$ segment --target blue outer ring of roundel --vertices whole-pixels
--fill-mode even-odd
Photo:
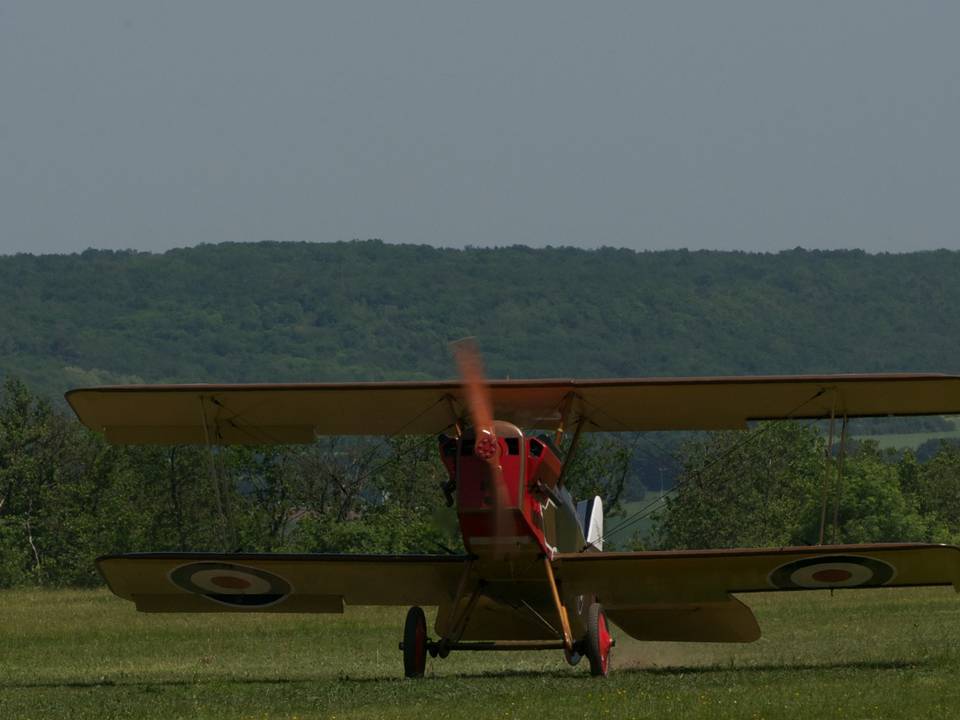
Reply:
[[[854,585],[837,585],[837,587],[877,587],[882,586],[892,580],[895,574],[895,568],[887,563],[874,558],[863,556],[839,555],[822,555],[794,561],[780,566],[770,573],[769,578],[770,584],[777,588],[788,590],[794,589],[799,590],[816,589],[812,587],[795,582],[792,576],[799,570],[819,565],[841,564],[857,565],[869,570],[871,574],[867,579]],[[821,587],[828,589],[831,585],[825,582]]]
[[[292,591],[290,583],[277,575],[258,568],[230,563],[206,561],[186,564],[176,568],[170,572],[169,579],[176,586],[188,592],[206,597],[215,602],[238,608],[260,608],[274,604],[286,598]],[[266,582],[270,588],[265,593],[215,593],[194,583],[192,579],[196,573],[214,571],[219,570],[240,573]]]

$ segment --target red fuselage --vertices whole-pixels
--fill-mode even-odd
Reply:
[[[497,421],[496,436],[499,452],[492,470],[491,463],[475,455],[473,434],[468,433],[459,439],[442,437],[440,448],[442,460],[456,487],[456,505],[465,547],[474,555],[544,553],[550,558],[557,549],[557,542],[550,515],[555,506],[548,502],[548,497],[559,480],[562,464],[555,451],[545,439],[525,436],[519,428],[509,423]]]

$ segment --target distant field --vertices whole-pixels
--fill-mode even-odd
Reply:
[[[859,440],[868,440],[876,442],[883,449],[893,448],[898,449],[916,449],[927,441],[936,439],[951,440],[960,439],[960,416],[947,415],[940,417],[948,423],[947,428],[952,425],[954,429],[952,431],[948,429],[938,431],[916,432],[905,433],[899,432],[881,432],[860,434],[854,431],[854,439]]]
[[[630,547],[633,537],[648,538],[653,529],[654,519],[651,514],[641,519],[635,519],[635,514],[641,511],[645,515],[648,511],[659,512],[664,507],[663,503],[656,503],[659,493],[648,491],[644,500],[624,502],[620,513],[607,515],[604,519],[605,539],[609,549]],[[627,521],[629,525],[621,527]]]
[[[950,432],[920,433],[889,434],[861,436],[856,439],[863,440],[868,439],[874,441],[883,449],[889,448],[904,449],[908,448],[915,449],[924,443],[932,439],[960,439],[960,430]]]
[[[960,600],[950,588],[794,593],[745,597],[755,609],[766,636],[745,647],[638,643],[620,633],[613,656],[614,672],[607,680],[590,679],[584,667],[568,668],[556,652],[530,654],[458,653],[445,660],[428,660],[428,677],[420,681],[403,681],[397,644],[404,611],[398,609],[349,609],[344,616],[220,615],[143,615],[104,591],[7,591],[0,593],[0,718],[420,718],[626,718],[883,718],[956,717],[960,710]]]

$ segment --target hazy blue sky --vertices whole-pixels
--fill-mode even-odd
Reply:
[[[960,2],[908,2],[537,2],[176,2],[0,0],[0,253],[77,251],[89,247],[161,250],[200,242],[369,238],[449,246],[507,244],[775,250],[797,246],[902,251],[960,245]]]

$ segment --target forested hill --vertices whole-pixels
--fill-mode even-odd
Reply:
[[[330,244],[274,243],[208,245],[156,254],[91,250],[78,255],[0,256],[0,375],[17,374],[38,392],[53,394],[72,386],[125,381],[320,381],[437,378],[453,375],[447,341],[468,335],[478,336],[492,376],[617,376],[859,371],[960,371],[960,253],[947,251],[894,255],[796,250],[772,255],[714,252],[502,248],[455,250],[368,241]]]

